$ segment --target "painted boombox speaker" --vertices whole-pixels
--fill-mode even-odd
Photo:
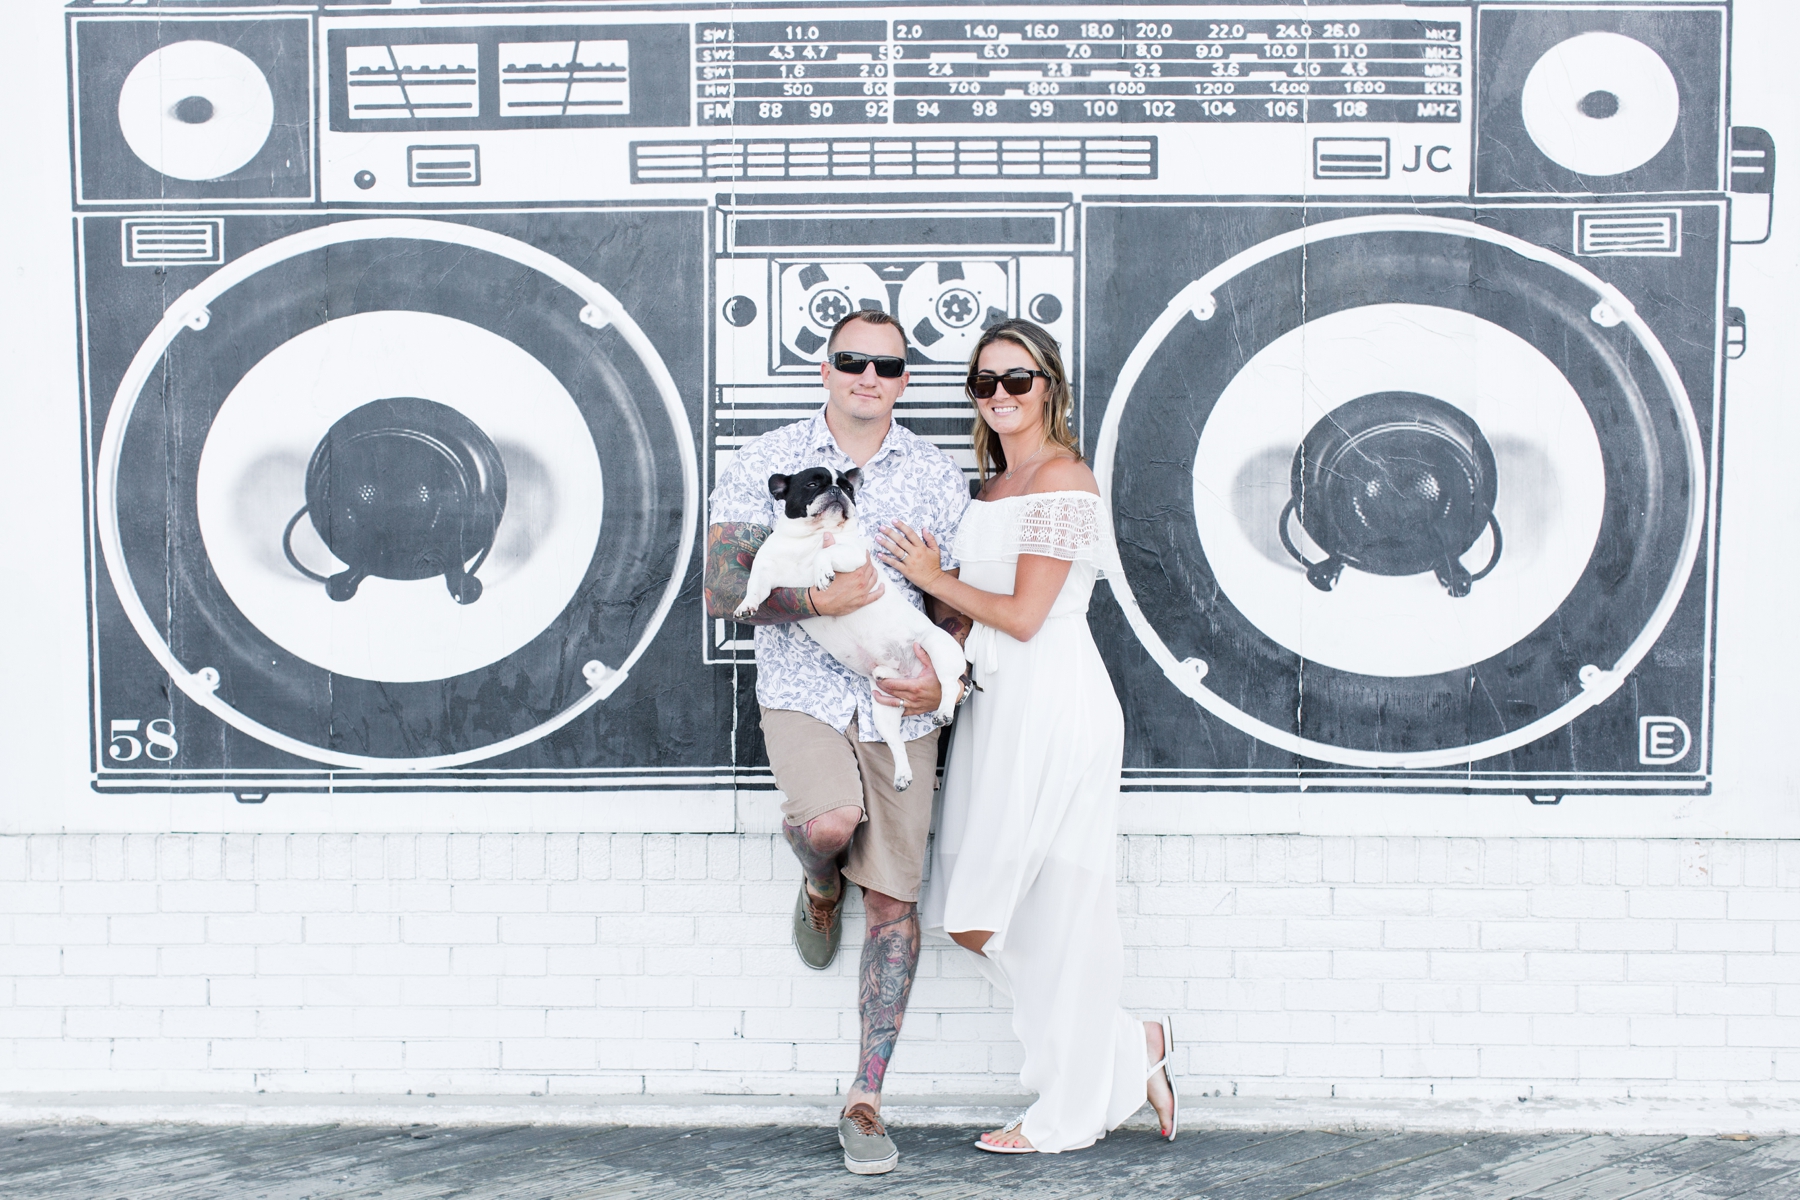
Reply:
[[[306,505],[287,523],[282,548],[291,566],[324,586],[333,601],[349,601],[368,576],[407,581],[441,575],[457,604],[472,604],[483,592],[475,573],[491,551],[506,501],[506,472],[499,450],[478,425],[452,407],[412,396],[370,401],[336,421],[314,451],[306,472]],[[294,526],[307,514],[323,542],[348,567],[326,578],[297,559],[291,543]]]
[[[1436,398],[1409,392],[1383,392],[1351,400],[1317,421],[1295,454],[1291,470],[1292,496],[1280,517],[1279,534],[1285,550],[1306,569],[1308,581],[1320,591],[1331,591],[1346,565],[1379,575],[1406,576],[1432,571],[1453,598],[1469,595],[1473,582],[1491,573],[1501,557],[1501,533],[1494,511],[1497,469],[1493,452],[1473,418]],[[1296,511],[1306,532],[1329,553],[1325,560],[1310,563],[1292,541],[1287,522]],[[1492,550],[1487,565],[1472,574],[1460,561],[1487,529],[1493,530]]]

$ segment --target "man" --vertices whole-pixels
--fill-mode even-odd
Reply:
[[[735,617],[756,551],[771,532],[779,511],[768,489],[768,477],[818,466],[863,472],[854,498],[865,535],[896,521],[931,530],[946,548],[970,497],[961,471],[941,450],[893,422],[893,407],[909,381],[906,334],[893,316],[863,309],[837,323],[820,370],[827,402],[814,417],[767,433],[740,450],[711,493],[705,584],[708,614],[755,625],[758,698],[769,759],[783,799],[784,832],[804,871],[794,917],[794,942],[805,965],[823,971],[837,954],[844,877],[862,888],[867,922],[860,974],[861,1044],[857,1070],[838,1127],[847,1169],[863,1175],[891,1171],[899,1156],[880,1119],[881,1086],[900,1028],[919,956],[920,931],[916,908],[930,823],[939,731],[929,715],[942,698],[934,671],[880,683],[875,701],[904,708],[902,730],[916,783],[904,793],[893,790],[893,757],[874,727],[868,682],[832,658],[794,622],[816,615],[841,616],[873,601],[886,586],[902,587],[913,604],[924,608],[922,593],[874,562],[836,576],[828,588],[778,589],[748,617]],[[931,615],[961,641],[968,635],[968,619],[947,609]]]

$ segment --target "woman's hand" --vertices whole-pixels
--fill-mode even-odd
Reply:
[[[903,522],[897,521],[877,532],[877,538],[886,552],[881,555],[883,562],[898,571],[909,581],[924,591],[930,592],[934,584],[947,574],[942,567],[940,547],[929,530],[916,532]]]

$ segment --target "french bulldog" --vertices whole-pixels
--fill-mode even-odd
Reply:
[[[736,611],[743,616],[760,606],[775,587],[827,587],[837,572],[857,569],[869,558],[870,545],[856,524],[854,494],[861,481],[859,469],[836,475],[829,468],[815,467],[790,475],[771,475],[769,492],[785,509],[753,560],[745,599]],[[802,628],[839,662],[872,681],[887,678],[913,678],[923,673],[913,647],[922,645],[942,686],[942,700],[932,719],[941,727],[952,720],[966,659],[955,638],[934,624],[891,586],[872,602],[843,616],[816,616],[800,621]],[[894,756],[894,788],[905,791],[913,780],[901,732],[902,708],[876,702],[872,704],[876,728]]]

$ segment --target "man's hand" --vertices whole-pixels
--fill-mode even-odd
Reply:
[[[905,715],[910,716],[936,711],[942,700],[942,688],[933,663],[922,647],[915,644],[915,654],[922,668],[921,672],[909,678],[889,678],[876,680],[873,692],[875,702],[890,706],[903,706]]]
[[[883,593],[886,584],[870,559],[866,558],[864,564],[852,571],[838,573],[828,587],[809,589],[808,598],[814,613],[823,616],[840,616],[854,611],[874,601]]]

